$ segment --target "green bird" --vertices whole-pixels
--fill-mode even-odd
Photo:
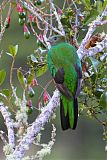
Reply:
[[[61,94],[60,99],[60,111],[61,125],[63,130],[69,129],[70,128],[75,129],[77,125],[78,115],[78,109],[77,96],[79,95],[81,88],[82,69],[80,60],[77,54],[76,50],[77,49],[68,43],[66,41],[64,36],[56,35],[51,37],[50,37],[48,41],[50,42],[51,46],[51,47],[48,52],[48,56],[47,60],[49,69],[58,89],[59,90]]]

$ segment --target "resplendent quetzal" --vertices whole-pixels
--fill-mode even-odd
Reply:
[[[81,85],[82,71],[81,63],[76,51],[76,48],[71,45],[68,43],[66,41],[64,36],[56,35],[51,37],[50,37],[48,41],[50,42],[51,46],[51,47],[48,52],[48,59],[47,57],[48,65],[49,69],[56,84],[56,86],[59,90],[61,94],[60,101],[60,107],[61,125],[63,130],[65,130],[69,128],[75,129],[77,124],[78,116],[78,108],[77,97],[79,94],[81,89]]]

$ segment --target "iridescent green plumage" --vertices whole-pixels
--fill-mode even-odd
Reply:
[[[78,56],[75,48],[71,45],[65,42],[65,38],[62,36],[58,36],[58,35],[50,38],[49,40],[52,46],[50,50],[48,52],[48,63],[49,69],[56,83],[57,88],[58,88],[61,93],[60,104],[61,126],[62,125],[63,130],[70,128],[75,129],[77,124],[78,115],[78,111],[77,96],[79,95],[80,91],[80,81],[82,77],[82,74],[81,63]]]

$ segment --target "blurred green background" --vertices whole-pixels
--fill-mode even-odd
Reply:
[[[81,116],[79,117],[78,126],[76,130],[74,132],[73,130],[63,131],[61,129],[60,122],[59,109],[57,109],[57,115],[56,120],[52,123],[54,123],[57,129],[57,133],[56,140],[54,147],[53,147],[51,155],[45,157],[44,160],[106,160],[107,156],[104,149],[105,145],[105,143],[102,136],[103,131],[99,124],[95,120],[89,119],[85,116]],[[7,28],[2,41],[0,45],[0,51],[3,50],[3,54],[2,58],[0,62],[0,69],[1,69],[5,68],[7,72],[7,77],[4,84],[1,88],[5,87],[3,88],[9,87],[9,72],[11,63],[11,59],[12,58],[7,55],[6,56],[6,51],[8,51],[8,47],[10,44],[15,45],[15,44],[19,44],[19,49],[15,64],[15,67],[21,67],[26,70],[27,70],[28,67],[26,61],[27,63],[27,56],[31,54],[37,46],[35,37],[32,35],[29,40],[26,40],[23,35],[23,27],[19,25],[18,20],[18,16],[16,12],[15,11],[12,15],[11,20],[11,24],[9,28],[8,29]],[[49,141],[50,140],[51,130],[52,129],[51,124],[49,124],[45,126],[45,131],[42,131],[42,142],[45,143]],[[43,84],[44,85],[48,82],[51,77],[49,71],[42,77],[38,78],[38,82]],[[6,131],[6,129],[2,116],[0,116],[0,130]],[[27,155],[35,154],[38,148],[34,146],[32,146],[30,150],[31,151],[27,151]],[[0,147],[0,160],[4,160],[5,159],[2,151],[3,145],[2,141],[1,140]],[[16,72],[13,79],[15,86],[19,86],[19,84],[16,79]],[[36,113],[36,111],[34,111],[33,116],[30,116],[30,121],[32,122],[35,117]],[[36,96],[38,96],[40,92],[40,90],[35,90],[36,92]],[[21,92],[21,88],[18,89],[19,96]],[[34,98],[33,100],[36,105],[36,99]],[[49,92],[52,94],[52,91]]]

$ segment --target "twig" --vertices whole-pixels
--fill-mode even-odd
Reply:
[[[81,60],[83,56],[81,55],[83,55],[85,50],[85,46],[89,40],[95,30],[96,30],[97,26],[100,26],[106,23],[105,22],[107,23],[107,21],[103,21],[102,22],[103,18],[107,15],[107,5],[104,11],[101,16],[98,16],[95,21],[92,22],[85,37],[81,43],[81,44],[77,52],[79,55],[79,56]]]
[[[40,16],[40,14],[35,11],[32,6],[31,6],[27,3],[21,0],[19,1],[23,4],[25,8],[29,10],[32,14],[38,17],[38,19],[44,23],[46,23],[52,30],[60,35],[63,35],[63,33],[59,30],[56,28],[52,26],[51,27],[51,23],[50,25],[45,19],[44,21],[44,18]]]
[[[0,6],[0,10],[1,14],[0,16],[1,26],[0,38],[0,42],[1,41],[4,34],[6,28],[6,24],[8,20],[8,18],[11,14],[12,9],[11,5],[10,1],[11,3],[11,0],[9,1],[5,1],[6,5],[8,3],[10,3],[8,12],[6,18],[4,22],[4,26],[2,20],[2,7],[3,7],[4,10],[4,6],[2,6],[3,4]]]
[[[89,110],[95,119],[102,125],[103,125],[103,122],[98,118],[97,117],[95,112],[94,109],[90,108]]]
[[[64,32],[63,26],[60,20],[59,16],[53,3],[52,0],[50,0],[50,6],[51,6],[55,16],[58,23],[58,29],[60,29],[60,31],[61,31],[64,36],[65,34],[65,30]]]
[[[1,130],[0,131],[0,137],[4,144],[7,144],[7,140],[5,138],[3,134],[5,133]]]
[[[10,114],[8,110],[7,112],[6,106],[3,105],[3,103],[0,103],[0,112],[1,112],[3,117],[5,121],[8,132],[8,136],[9,146],[10,144],[13,148],[15,145],[14,132],[13,125],[13,121],[10,117]]]

